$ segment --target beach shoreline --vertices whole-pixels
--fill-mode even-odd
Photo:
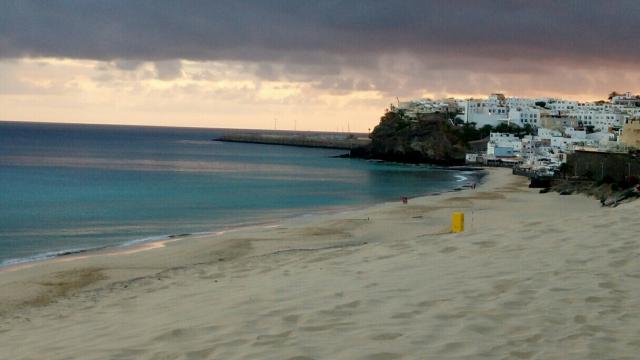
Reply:
[[[612,209],[601,207],[595,200],[581,196],[564,197],[527,188],[526,178],[512,176],[507,169],[490,169],[478,188],[410,199],[408,204],[386,203],[344,212],[291,219],[272,226],[180,241],[171,240],[146,250],[44,262],[30,267],[0,272],[1,306],[0,344],[12,359],[43,356],[54,358],[154,357],[311,359],[332,358],[394,359],[417,358],[429,353],[440,358],[582,358],[603,355],[623,358],[637,352],[640,344],[632,338],[640,333],[637,305],[640,293],[638,264],[632,260],[640,248],[633,213],[639,206],[635,202]],[[449,233],[450,216],[453,211],[465,212],[465,232],[456,234]]]
[[[280,217],[251,223],[194,233],[183,233],[155,235],[140,239],[127,240],[120,244],[91,248],[73,248],[47,252],[23,258],[8,259],[0,264],[0,274],[4,272],[10,272],[44,263],[51,261],[73,261],[74,259],[106,255],[114,256],[120,253],[131,253],[164,246],[164,243],[203,237],[213,238],[225,233],[244,231],[258,228],[269,227],[282,222],[296,221],[296,219],[311,216],[333,215],[358,210],[362,210],[378,204],[355,204],[339,206],[329,206],[307,209],[303,212],[291,210],[289,214],[285,214]],[[410,199],[437,195],[444,193],[460,191],[469,188],[473,184],[480,185],[484,180],[486,174],[482,168],[437,168],[443,170],[473,172],[474,179],[462,185],[446,190],[433,192],[409,197]]]

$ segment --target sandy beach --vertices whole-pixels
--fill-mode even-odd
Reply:
[[[490,170],[485,182],[475,189],[411,199],[408,204],[388,203],[354,211],[292,219],[271,227],[256,227],[219,235],[150,244],[116,253],[99,253],[65,258],[0,270],[0,358],[5,359],[518,359],[636,359],[640,351],[640,223],[637,219],[640,201],[603,209],[595,199],[577,195],[539,194],[526,186],[526,179],[511,175],[509,169]],[[467,229],[458,235],[449,232],[451,212],[464,211]]]

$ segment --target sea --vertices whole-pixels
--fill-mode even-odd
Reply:
[[[99,249],[113,248],[166,239],[185,234],[204,234],[264,224],[272,224],[289,218],[323,212],[339,211],[386,201],[398,201],[401,196],[411,197],[453,190],[476,180],[479,174],[471,171],[455,171],[429,166],[420,166],[337,158],[344,150],[224,142],[212,141],[223,132],[217,129],[91,125],[13,122],[0,122],[0,266],[7,266]]]

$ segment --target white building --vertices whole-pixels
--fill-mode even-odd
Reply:
[[[521,126],[528,124],[534,126],[538,126],[540,119],[540,110],[536,108],[522,108],[510,109],[508,115],[509,122]]]
[[[521,126],[530,125],[538,128],[547,127],[559,130],[570,127],[579,126],[592,127],[597,132],[607,132],[611,129],[617,129],[624,125],[629,119],[640,116],[640,107],[635,107],[640,100],[629,93],[614,97],[615,101],[611,103],[603,102],[581,102],[552,98],[538,98],[534,99],[514,97],[506,98],[501,94],[492,94],[485,99],[451,99],[437,100],[421,99],[400,103],[398,108],[404,110],[407,115],[415,117],[419,113],[458,111],[458,117],[467,123],[475,123],[477,128],[487,125],[497,126],[503,123],[509,123]],[[535,104],[540,102],[544,102],[544,108]]]
[[[464,111],[463,120],[468,123],[475,123],[477,128],[479,128],[485,125],[497,126],[502,122],[508,122],[508,108],[495,99],[485,100],[477,100],[471,99],[463,102]]]
[[[539,101],[535,99],[523,98],[511,97],[506,99],[506,106],[510,108],[515,108],[519,107],[521,108],[530,107],[534,107],[536,102]]]
[[[578,122],[585,126],[593,126],[595,131],[608,131],[612,127],[621,127],[625,121],[625,114],[613,110],[607,111],[585,110],[576,110],[570,112],[569,115],[575,118]]]
[[[491,132],[489,141],[487,145],[487,155],[489,158],[502,157],[510,157],[517,156],[522,150],[522,141],[516,135],[512,134],[501,133],[497,133]]]
[[[550,139],[553,137],[562,137],[563,135],[560,131],[549,129],[543,128],[539,128],[538,131],[537,136],[541,139]]]
[[[637,97],[633,95],[629,92],[626,92],[625,94],[617,96],[612,97],[611,102],[614,104],[621,105],[629,107],[633,107],[637,106],[640,102],[640,98]]]
[[[565,128],[565,133],[568,137],[580,140],[586,140],[586,132],[583,128],[582,130],[578,130],[571,128],[567,128],[566,130]]]
[[[402,102],[399,102],[396,108],[398,110],[402,110],[407,116],[415,118],[420,114],[426,114],[430,113],[441,112],[445,113],[449,111],[453,111],[458,109],[455,102],[452,104],[446,101],[434,101],[427,99],[419,99]]]
[[[578,105],[578,102],[576,101],[557,99],[552,99],[546,104],[546,108],[553,110],[560,111],[570,111],[576,109]]]

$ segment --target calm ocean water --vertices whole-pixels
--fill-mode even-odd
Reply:
[[[0,266],[74,252],[166,238],[173,234],[208,232],[271,221],[312,212],[398,199],[402,195],[411,196],[449,190],[472,178],[474,174],[417,166],[389,164],[333,158],[344,151],[209,141],[217,135],[216,129],[196,129],[18,123],[0,122]]]

